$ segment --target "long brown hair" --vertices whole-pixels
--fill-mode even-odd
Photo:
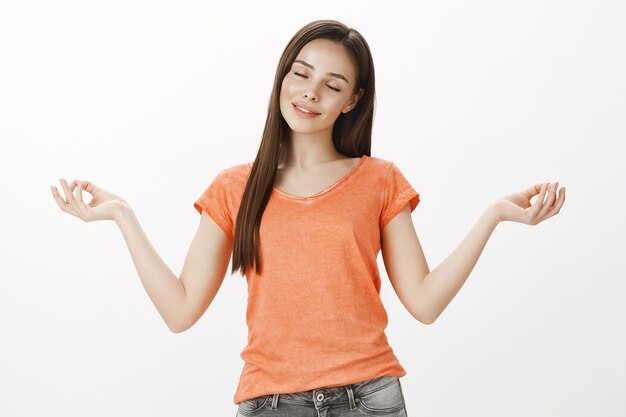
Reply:
[[[357,75],[353,93],[357,93],[361,87],[366,91],[351,111],[339,115],[333,126],[332,137],[333,143],[337,151],[348,157],[371,156],[371,136],[375,99],[375,82],[373,61],[368,44],[359,32],[338,21],[325,19],[311,22],[300,29],[291,39],[284,50],[278,64],[261,142],[246,185],[236,220],[231,274],[240,269],[245,275],[249,268],[255,266],[257,274],[262,271],[259,249],[261,219],[272,192],[278,165],[286,146],[290,129],[280,111],[280,91],[283,79],[290,70],[293,62],[302,48],[310,41],[320,38],[328,39],[342,44],[350,55],[354,63]]]

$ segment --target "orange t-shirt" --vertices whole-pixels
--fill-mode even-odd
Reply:
[[[245,363],[233,399],[236,403],[263,395],[298,392],[322,387],[346,385],[385,375],[402,377],[406,374],[389,344],[384,330],[388,323],[388,316],[380,298],[381,282],[376,260],[381,247],[381,230],[408,202],[412,212],[420,201],[420,197],[395,164],[380,158],[363,155],[357,166],[336,183],[311,196],[297,197],[274,188],[263,215],[260,228],[260,255],[264,270],[260,276],[252,270],[246,277],[248,288],[248,300],[246,318],[248,329],[247,345],[240,354]],[[248,162],[222,170],[193,205],[200,214],[204,209],[232,240],[237,213],[252,164]]]

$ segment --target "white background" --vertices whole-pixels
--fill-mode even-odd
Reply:
[[[194,327],[178,335],[170,332],[146,294],[119,229],[113,222],[86,223],[61,211],[48,188],[59,180],[86,179],[125,198],[133,207],[152,244],[177,277],[200,219],[192,204],[220,169],[255,159],[277,63],[289,38],[306,23],[319,18],[337,19],[360,31],[369,43],[375,61],[377,96],[372,155],[395,162],[422,197],[412,216],[431,271],[455,249],[491,201],[539,182],[559,181],[568,191],[561,213],[534,227],[508,222],[498,225],[464,287],[434,324],[428,327],[413,319],[397,299],[378,257],[383,283],[381,296],[389,314],[388,338],[407,373],[402,381],[409,416],[625,416],[626,411],[625,236],[624,142],[626,130],[626,7],[620,1],[477,1],[392,3],[355,1],[280,2],[122,1],[95,2],[62,0],[5,2],[0,6],[0,211],[0,416],[236,416],[233,396],[243,363],[239,355],[246,342],[246,283],[240,275],[228,275],[211,307]]]

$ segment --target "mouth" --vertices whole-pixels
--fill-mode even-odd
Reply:
[[[297,111],[303,114],[312,115],[318,115],[322,113],[316,112],[307,106],[300,104],[292,103],[292,105],[296,111]]]

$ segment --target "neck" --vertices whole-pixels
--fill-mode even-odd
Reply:
[[[279,163],[279,168],[287,167],[300,168],[306,169],[306,168],[318,165],[322,163],[344,158],[345,156],[336,150],[332,140],[332,127],[326,131],[310,133],[292,132],[287,141],[287,145],[282,159]]]

